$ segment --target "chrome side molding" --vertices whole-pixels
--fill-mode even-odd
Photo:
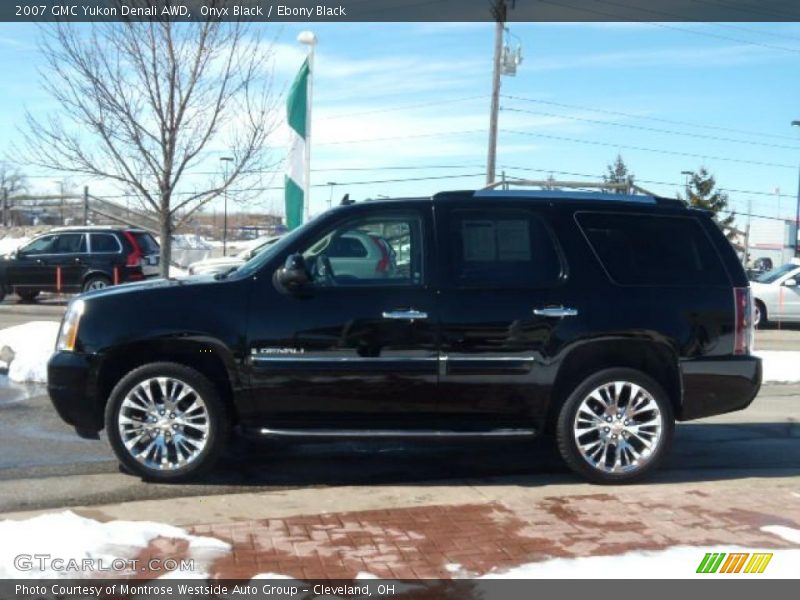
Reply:
[[[536,434],[536,430],[529,428],[504,428],[475,431],[421,430],[387,430],[311,429],[261,428],[258,432],[261,436],[303,438],[413,438],[417,439],[434,438],[477,438],[500,437],[531,437]]]

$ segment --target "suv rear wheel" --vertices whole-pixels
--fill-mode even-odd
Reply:
[[[131,472],[150,480],[166,482],[184,480],[198,475],[210,469],[223,450],[228,434],[228,420],[225,406],[213,384],[203,375],[191,368],[176,363],[160,362],[142,366],[128,373],[115,387],[110,396],[105,413],[105,424],[110,445],[123,466]]]
[[[103,289],[111,285],[110,279],[104,276],[100,275],[93,275],[86,280],[83,286],[82,291],[87,292],[92,290]]]
[[[601,371],[591,376],[572,392],[562,407],[557,421],[557,438],[559,450],[566,463],[575,471],[595,483],[627,483],[643,478],[658,466],[669,448],[674,428],[673,410],[667,394],[657,382],[642,372],[626,368],[614,368]]]

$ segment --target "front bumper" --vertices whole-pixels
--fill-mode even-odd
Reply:
[[[98,433],[103,427],[102,407],[97,400],[95,369],[90,355],[80,353],[59,351],[54,353],[48,361],[48,393],[53,404],[60,417],[67,423],[73,426],[81,437],[96,438]]]
[[[695,359],[681,361],[680,366],[683,388],[683,395],[681,407],[677,416],[679,420],[690,420],[745,409],[750,405],[760,390],[762,378],[762,364],[760,358],[753,356],[725,356],[727,357]]]

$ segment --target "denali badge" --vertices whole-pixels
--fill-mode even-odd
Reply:
[[[304,354],[304,349],[300,348],[295,348],[286,347],[282,348],[251,348],[251,355],[291,355]]]

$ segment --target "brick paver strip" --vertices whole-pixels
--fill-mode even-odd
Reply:
[[[800,497],[785,487],[745,489],[735,495],[717,488],[709,492],[693,488],[680,494],[653,486],[632,494],[599,492],[594,494],[551,496],[527,504],[517,495],[513,501],[478,504],[429,506],[257,520],[189,528],[190,534],[215,536],[232,544],[232,552],[216,561],[209,571],[214,578],[251,578],[258,573],[276,573],[302,579],[350,579],[363,571],[382,578],[446,578],[478,575],[548,558],[617,554],[634,550],[656,550],[675,545],[732,545],[759,548],[789,548],[798,546],[759,529],[765,525],[781,525],[800,528]],[[139,558],[184,557],[185,546],[155,539]]]

